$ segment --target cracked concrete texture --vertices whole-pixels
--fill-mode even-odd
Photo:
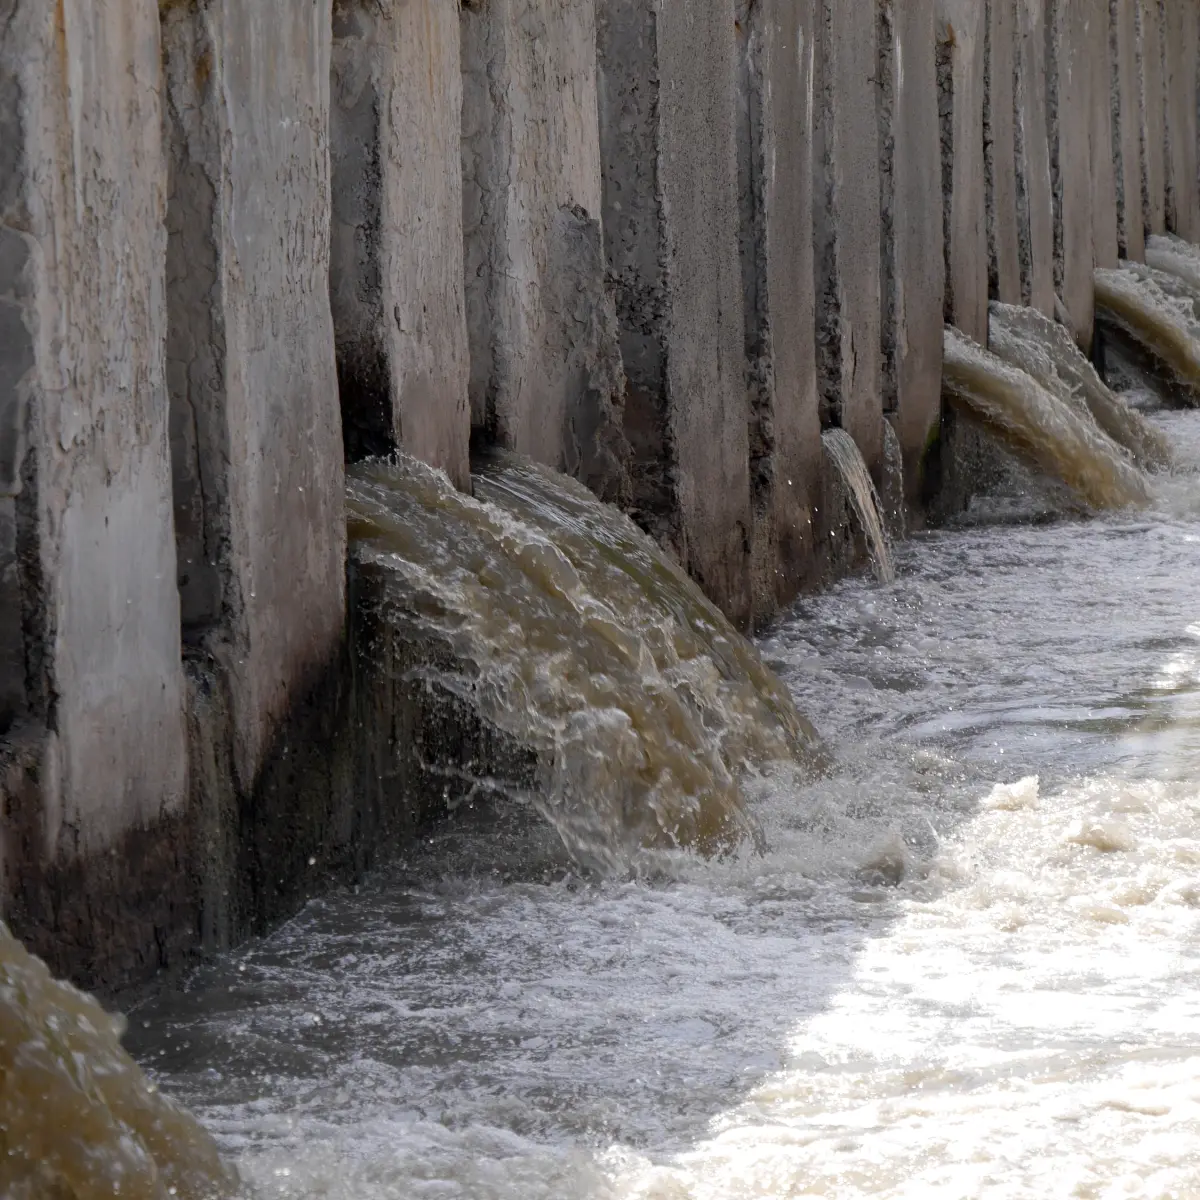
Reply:
[[[8,5],[0,51],[0,157],[0,316],[5,328],[0,364],[0,497],[4,497],[0,587],[8,608],[15,590],[23,620],[18,657],[11,627],[0,650],[11,694],[13,659],[22,659],[21,718],[42,762],[37,797],[9,799],[9,819],[30,831],[26,852],[39,861],[98,852],[115,844],[126,829],[178,809],[186,786],[181,667],[162,346],[165,329],[162,159],[159,106],[158,11],[151,1],[66,0],[57,6],[16,0]]]
[[[987,344],[988,265],[983,127],[986,12],[978,0],[938,0],[938,79],[942,153],[942,183],[946,256],[945,319],[980,344]]]
[[[593,0],[492,0],[486,5],[465,7],[461,16],[463,221],[470,370],[471,423],[496,443],[589,480],[604,494],[618,496],[627,492],[621,430],[623,390],[613,304],[605,289],[600,241],[601,177],[597,100],[596,24]]]
[[[1144,228],[1147,234],[1160,234],[1166,231],[1166,167],[1165,144],[1166,106],[1162,0],[1135,0],[1138,35],[1138,56],[1141,85],[1140,110],[1140,149]]]
[[[347,446],[352,454],[396,445],[446,471],[459,487],[469,487],[468,446],[470,427],[463,263],[461,137],[462,84],[458,10],[440,0],[388,1],[338,0],[334,5],[331,98],[332,217],[330,287]]]
[[[986,7],[987,31],[984,132],[986,166],[989,270],[989,296],[1007,303],[1019,304],[1022,300],[1018,220],[1017,145],[1017,4],[1009,0],[988,0]]]
[[[181,548],[204,556],[210,575],[190,612],[192,640],[220,663],[230,680],[235,732],[234,767],[240,786],[249,787],[299,681],[327,659],[342,637],[345,608],[342,447],[329,294],[330,183],[328,150],[331,25],[324,5],[245,5],[229,0],[211,1],[167,12],[163,28],[170,165],[170,381]]]
[[[1113,74],[1111,101],[1114,128],[1113,150],[1118,233],[1118,251],[1121,258],[1143,261],[1145,253],[1145,239],[1141,163],[1141,82],[1139,70],[1139,22],[1137,12],[1140,0],[1110,0],[1110,50]]]
[[[1055,310],[1053,262],[1053,210],[1047,123],[1045,0],[1015,0],[1017,7],[1017,96],[1016,139],[1019,224],[1018,228],[1023,302],[1052,317]]]
[[[750,389],[750,481],[753,516],[754,620],[761,623],[793,598],[815,570],[813,512],[821,500],[820,430],[814,355],[814,298],[811,152],[814,120],[811,85],[815,63],[815,6],[813,0],[760,0],[737,7],[739,104],[738,121],[739,195],[746,354]]]
[[[1194,241],[1200,238],[1200,180],[1198,176],[1198,121],[1197,107],[1200,100],[1200,13],[1194,0],[1165,0],[1163,13],[1165,21],[1166,123],[1167,147],[1165,161],[1166,220],[1169,228],[1183,238]]]
[[[744,372],[744,325],[738,231],[734,17],[732,0],[662,0],[602,0],[596,11],[602,84],[600,120],[604,191],[602,217],[610,276],[615,292],[627,386],[624,420],[632,451],[632,516],[670,550],[732,619],[745,625],[751,618],[750,563],[749,407]]]

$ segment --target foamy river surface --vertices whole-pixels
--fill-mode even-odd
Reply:
[[[754,805],[770,849],[724,861],[658,856],[638,881],[584,882],[570,876],[538,829],[447,829],[367,886],[311,904],[282,930],[195,975],[184,992],[147,1001],[132,1014],[129,1047],[212,1128],[252,1189],[261,1197],[452,1198],[1030,1197],[1200,1197],[1200,477],[1159,480],[1156,510],[1083,522],[977,526],[919,536],[898,549],[895,585],[851,581],[800,605],[762,648],[838,756],[834,777],[803,785],[780,774],[756,786]],[[1200,413],[1160,418],[1183,459],[1200,462]]]

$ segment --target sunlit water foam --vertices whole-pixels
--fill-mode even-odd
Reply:
[[[464,874],[434,845],[356,896],[330,896],[272,937],[201,973],[184,995],[164,998],[133,1014],[134,1043],[170,1087],[198,1109],[263,1196],[344,1198],[731,1197],[1182,1197],[1200,1193],[1200,1003],[1199,999],[1200,775],[1200,508],[1195,477],[1162,479],[1166,506],[1133,518],[931,534],[900,550],[898,583],[882,591],[854,581],[807,602],[761,648],[836,743],[839,773],[819,783],[763,780],[753,800],[769,849],[708,862],[683,854],[665,860],[657,882],[520,884]],[[1181,460],[1200,460],[1200,419],[1180,414],[1167,423]]]

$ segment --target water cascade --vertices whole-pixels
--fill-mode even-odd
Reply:
[[[1174,235],[1152,235],[1146,240],[1145,261],[1148,266],[1156,270],[1176,277],[1200,293],[1200,248]]]
[[[1062,482],[1090,507],[1103,509],[1148,503],[1150,493],[1145,477],[1124,452],[1093,420],[1089,414],[1057,397],[1031,375],[987,351],[950,326],[944,335],[943,395],[1040,471]]]
[[[624,868],[642,847],[689,845],[708,850],[756,834],[740,798],[743,772],[776,760],[820,761],[819,740],[754,649],[653,542],[622,514],[597,500],[584,486],[510,455],[493,455],[476,478],[474,499],[455,490],[444,475],[406,457],[354,467],[348,486],[349,530],[355,558],[384,572],[384,617],[408,642],[443,647],[436,661],[411,670],[535,754],[537,778],[526,788],[499,787],[543,813],[577,861],[605,871]]]
[[[990,306],[989,351],[1034,378],[1043,388],[1090,417],[1111,439],[1129,451],[1136,463],[1146,469],[1169,467],[1172,460],[1169,440],[1141,414],[1128,406],[1111,391],[1065,329],[1035,309],[993,302]]]
[[[234,1195],[235,1182],[220,1163],[214,1143],[197,1121],[160,1093],[119,1045],[123,1022],[107,1014],[92,998],[58,981],[0,925],[0,1142],[0,1194],[8,1200],[111,1200],[112,1196],[128,1200],[213,1200]]]
[[[1150,272],[1133,264],[1116,269],[1097,269],[1095,273],[1095,292],[1098,320],[1129,341],[1168,373],[1172,382],[1188,403],[1200,403],[1200,323],[1189,305],[1168,294]]]
[[[849,502],[865,540],[870,559],[876,578],[882,583],[891,583],[895,576],[882,505],[857,445],[849,433],[839,428],[832,428],[822,433],[822,445],[827,460],[832,466]]]

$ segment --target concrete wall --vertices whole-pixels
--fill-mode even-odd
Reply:
[[[989,294],[1055,314],[1091,342],[1093,265],[1142,255],[1147,230],[1200,235],[1197,132],[1200,14],[1191,0],[272,0],[0,2],[0,904],[21,935],[85,983],[125,981],[262,928],[332,879],[352,877],[444,803],[429,755],[482,759],[521,774],[523,755],[451,703],[406,686],[407,670],[448,648],[411,645],[388,619],[382,581],[346,558],[342,461],[402,446],[469,485],[468,435],[503,444],[583,479],[658,537],[737,622],[758,624],[853,553],[820,451],[822,425],[848,429],[884,490],[896,528],[973,483],[939,399],[943,319],[985,341]]]
[[[739,58],[738,162],[746,356],[750,394],[749,463],[753,527],[754,609],[767,616],[791,600],[811,575],[814,562],[814,509],[819,507],[821,470],[814,327],[812,182],[813,92],[816,17],[813,0],[763,0],[738,6]]]
[[[460,19],[454,6],[435,0],[382,5],[365,0],[337,0],[334,6],[331,96],[332,222],[329,290],[337,341],[338,380],[348,452],[353,456],[396,446],[445,469],[459,487],[469,486],[468,350],[465,324],[462,219]]]
[[[731,0],[667,0],[660,5],[638,0],[602,0],[597,9],[601,77],[600,142],[603,179],[603,222],[609,270],[615,290],[621,349],[628,381],[623,420],[633,454],[632,515],[677,556],[726,612],[745,623],[751,616],[750,559],[749,405],[745,377],[743,304],[738,221],[734,15]]]

